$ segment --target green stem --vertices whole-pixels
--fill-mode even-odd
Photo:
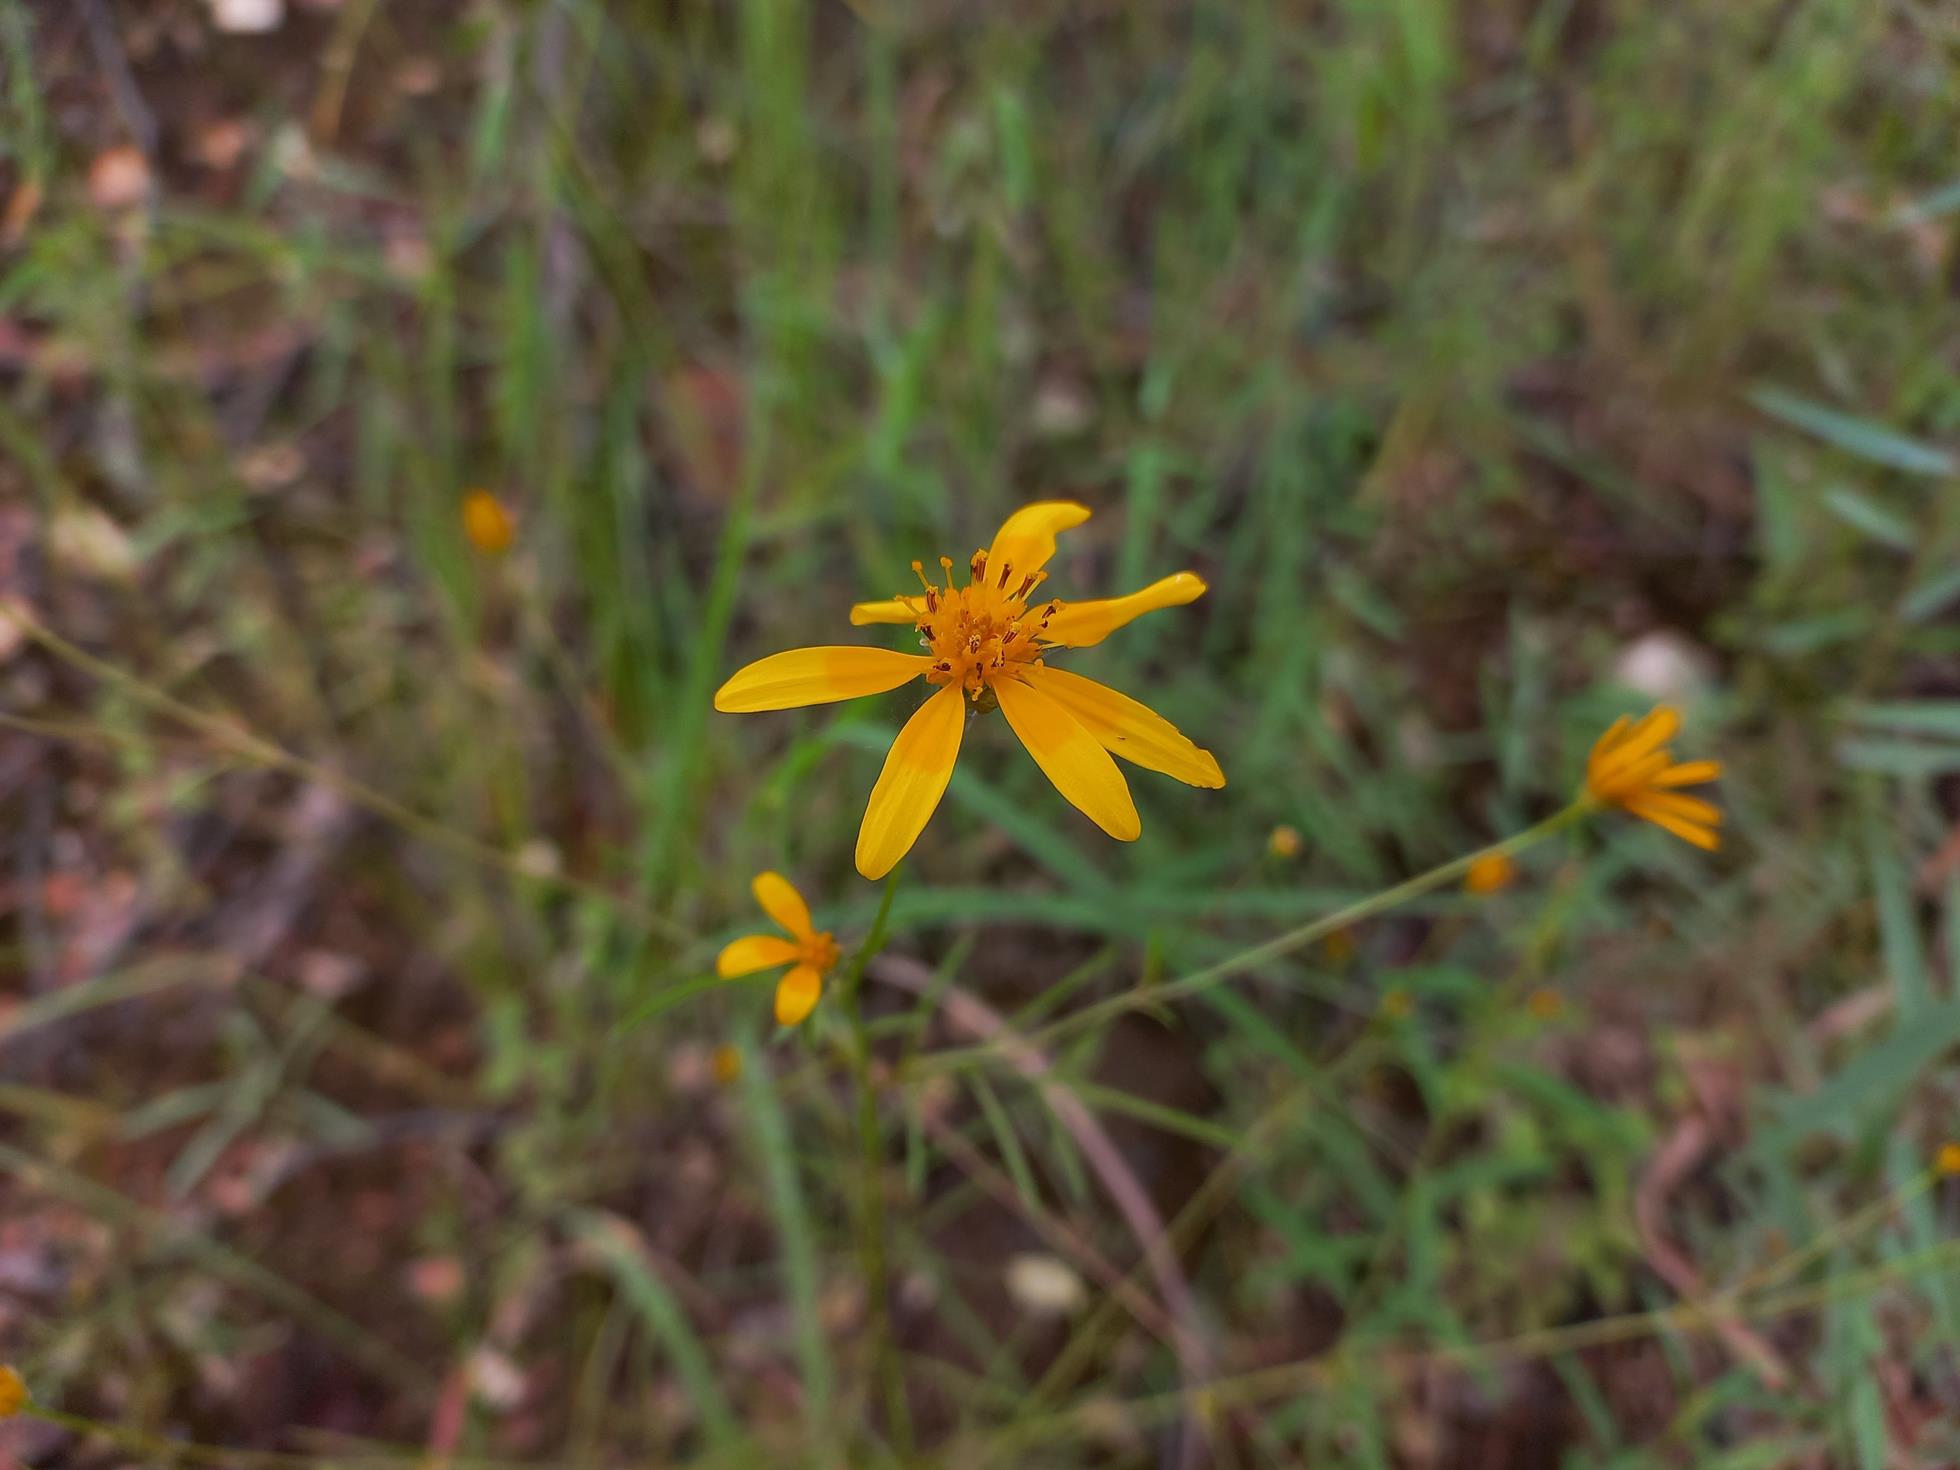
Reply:
[[[1575,824],[1596,807],[1583,795],[1552,816],[1512,836],[1452,860],[1172,982],[1126,992],[1085,1007],[1024,1038],[1027,1044],[1048,1052],[1059,1039],[1133,1010],[1151,1008],[1184,998],[1278,958],[1312,942],[1459,879],[1480,858],[1517,853]],[[960,1066],[988,1048],[983,1046],[938,1053],[927,1061],[939,1068]]]
[[[867,1292],[877,1372],[882,1386],[889,1432],[901,1461],[909,1461],[915,1448],[903,1373],[891,1313],[887,1212],[883,1182],[884,1155],[872,1068],[871,1038],[862,1003],[862,982],[867,966],[885,944],[900,870],[895,867],[887,878],[873,925],[838,986],[838,1001],[851,1025],[850,1061],[856,1093],[856,1122],[862,1174],[862,1203],[859,1235],[860,1261]]]

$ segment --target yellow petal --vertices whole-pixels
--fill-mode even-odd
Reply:
[[[1598,760],[1598,774],[1601,779],[1612,779],[1655,752],[1680,729],[1679,712],[1670,706],[1658,706],[1634,725],[1611,749],[1600,754]]]
[[[877,624],[915,624],[923,612],[923,598],[896,597],[891,599],[854,604],[850,611],[850,621],[853,626]]]
[[[1140,834],[1140,821],[1123,776],[1101,744],[1060,703],[1028,683],[1006,679],[995,686],[1001,710],[1012,729],[1060,793],[1112,837],[1125,841],[1135,840]]]
[[[798,939],[807,941],[814,933],[809,909],[801,895],[787,879],[772,870],[757,874],[752,883],[752,890],[758,903],[773,920]]]
[[[1627,811],[1705,850],[1714,851],[1720,847],[1720,835],[1711,828],[1699,825],[1680,816],[1662,809],[1649,806],[1638,800],[1629,804]]]
[[[724,979],[735,978],[796,961],[801,952],[798,946],[789,940],[774,935],[751,935],[733,941],[720,952],[716,965],[717,975]]]
[[[1227,782],[1215,758],[1146,706],[1100,683],[1065,670],[1046,666],[1026,670],[1024,679],[1059,704],[1110,753],[1197,787],[1220,788]]]
[[[808,1017],[820,998],[822,987],[821,975],[815,968],[808,965],[798,965],[787,973],[779,983],[775,996],[774,1008],[776,1020],[783,1026],[795,1026]]]
[[[827,646],[791,650],[761,659],[736,672],[716,693],[713,706],[721,712],[752,712],[793,708],[882,693],[926,672],[932,662],[929,657],[869,647]]]
[[[954,767],[966,722],[965,695],[959,684],[942,687],[912,715],[895,740],[868,801],[856,848],[856,869],[867,879],[881,879],[908,852],[940,801]]]
[[[1720,808],[1702,799],[1677,792],[1650,789],[1639,794],[1629,802],[1629,809],[1645,817],[1656,811],[1665,812],[1692,823],[1709,826],[1720,826],[1723,821],[1723,814]]]
[[[1615,721],[1595,742],[1590,754],[1593,759],[1601,758],[1617,744],[1631,725],[1630,716],[1621,715]]]
[[[1208,584],[1187,570],[1167,577],[1138,591],[1118,598],[1066,603],[1051,618],[1041,636],[1046,642],[1083,648],[1099,642],[1111,632],[1147,612],[1190,603],[1205,593]]]
[[[1044,501],[1025,506],[1013,513],[1001,526],[988,550],[986,575],[990,586],[999,584],[1004,568],[1011,567],[1016,582],[1042,569],[1055,553],[1057,533],[1078,526],[1091,517],[1090,509],[1077,503],[1065,501]]]
[[[1654,778],[1650,784],[1657,787],[1676,787],[1702,784],[1719,779],[1722,773],[1721,762],[1713,760],[1696,760],[1669,767]]]

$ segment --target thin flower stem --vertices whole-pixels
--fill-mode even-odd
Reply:
[[[1050,1051],[1057,1040],[1130,1011],[1157,1007],[1192,995],[1283,956],[1303,946],[1457,880],[1477,861],[1496,855],[1511,856],[1572,826],[1596,808],[1583,795],[1550,817],[1510,837],[1458,857],[1175,981],[1125,992],[1075,1011],[1024,1038],[1031,1045]],[[971,1062],[989,1046],[944,1051],[920,1060],[921,1065],[950,1069]]]
[[[882,950],[889,934],[889,920],[902,865],[888,875],[873,924],[839,985],[839,1003],[851,1026],[850,1062],[856,1093],[856,1121],[862,1173],[862,1205],[859,1224],[861,1269],[867,1291],[877,1373],[881,1382],[890,1436],[901,1461],[910,1461],[915,1447],[904,1378],[891,1312],[887,1213],[883,1181],[884,1154],[878,1119],[870,1036],[862,1002],[862,983],[868,963]]]

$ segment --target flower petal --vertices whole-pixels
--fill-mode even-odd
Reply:
[[[1197,787],[1220,788],[1227,783],[1216,758],[1183,735],[1172,724],[1136,700],[1086,677],[1061,669],[1044,666],[1025,670],[1024,680],[1055,701],[1110,753]]]
[[[813,966],[798,965],[787,973],[779,983],[776,991],[774,1004],[775,1018],[781,1026],[795,1026],[807,1018],[816,1006],[822,992],[822,976]]]
[[[859,873],[868,879],[882,878],[910,849],[938,805],[954,768],[965,726],[965,693],[959,684],[943,686],[912,715],[894,741],[868,802],[854,855]]]
[[[853,604],[850,613],[850,621],[854,627],[875,624],[915,624],[923,612],[923,599],[916,597],[896,597],[891,599]]]
[[[1011,567],[1016,581],[1042,569],[1056,551],[1056,533],[1077,527],[1091,517],[1090,509],[1077,503],[1066,501],[1042,501],[1025,506],[1013,513],[1001,526],[987,552],[987,574],[990,584],[999,584],[1004,568]]]
[[[1147,612],[1190,603],[1205,593],[1208,584],[1194,574],[1186,570],[1164,578],[1136,592],[1117,598],[1064,603],[1049,621],[1041,636],[1046,642],[1074,647],[1090,646],[1104,639],[1109,633]]]
[[[1696,824],[1677,814],[1648,805],[1645,801],[1635,800],[1626,806],[1629,812],[1704,850],[1715,851],[1720,847],[1720,836],[1714,829]]]
[[[796,961],[801,953],[799,947],[789,940],[773,935],[750,935],[735,940],[723,948],[717,959],[716,970],[720,978],[731,979]]]
[[[1638,815],[1647,816],[1656,811],[1665,812],[1692,823],[1713,827],[1722,825],[1724,818],[1722,810],[1706,800],[1681,793],[1650,788],[1636,795],[1629,803],[1629,810],[1634,810]]]
[[[1614,722],[1595,742],[1590,753],[1591,759],[1597,759],[1603,756],[1617,744],[1631,725],[1631,717],[1621,714]]]
[[[1649,783],[1656,787],[1668,788],[1703,784],[1719,779],[1722,773],[1722,763],[1715,760],[1695,760],[1668,767]]]
[[[757,875],[752,882],[752,890],[758,903],[771,918],[799,940],[809,940],[814,932],[810,912],[806,902],[792,884],[780,874],[772,871],[766,871]]]
[[[924,673],[931,665],[931,658],[872,647],[828,646],[790,650],[751,663],[732,676],[714,695],[714,708],[723,712],[753,712],[793,708],[842,700],[888,691]]]
[[[1600,779],[1611,779],[1655,752],[1680,729],[1680,713],[1670,705],[1657,707],[1639,721],[1609,750],[1597,753],[1597,774]]]
[[[1027,682],[1004,680],[994,685],[1002,712],[1013,730],[1060,793],[1110,835],[1125,842],[1140,836],[1140,820],[1122,774],[1101,744],[1056,700]]]

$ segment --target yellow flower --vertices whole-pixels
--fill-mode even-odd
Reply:
[[[715,1046],[711,1054],[711,1068],[717,1083],[725,1087],[733,1085],[740,1077],[742,1069],[742,1055],[738,1048],[725,1042]]]
[[[1221,788],[1226,780],[1216,760],[1147,707],[1095,681],[1047,664],[1046,656],[1058,649],[1088,647],[1145,612],[1190,603],[1207,589],[1192,572],[1178,572],[1126,597],[1070,603],[1035,596],[1056,549],[1056,535],[1089,519],[1089,509],[1073,502],[1051,501],[1027,505],[1008,518],[989,547],[971,557],[968,584],[955,587],[951,559],[940,558],[944,586],[928,581],[921,562],[912,563],[924,591],[852,607],[852,624],[915,624],[924,654],[855,646],[812,647],[771,655],[738,671],[714,695],[716,710],[741,713],[793,708],[881,693],[921,677],[936,688],[901,729],[869,798],[855,853],[858,871],[870,880],[884,876],[911,848],[943,796],[960,748],[968,705],[982,712],[996,707],[1060,793],[1112,837],[1129,842],[1140,835],[1140,819],[1112,753],[1195,786]]]
[[[9,1365],[0,1365],[0,1421],[16,1415],[28,1404],[30,1397],[24,1381],[18,1371]]]
[[[1951,1177],[1960,1174],[1960,1142],[1949,1141],[1943,1144],[1937,1152],[1935,1162],[1936,1172],[1943,1177]]]
[[[1718,849],[1722,812],[1709,802],[1672,789],[1716,780],[1721,774],[1721,763],[1709,759],[1677,763],[1665,744],[1681,727],[1677,710],[1661,705],[1635,723],[1623,715],[1595,744],[1588,758],[1585,789],[1591,801],[1600,805],[1616,806],[1708,851]]]
[[[1467,869],[1464,880],[1464,888],[1473,895],[1487,896],[1508,887],[1515,879],[1517,870],[1514,861],[1505,853],[1491,853],[1476,858]]]
[[[499,498],[488,490],[476,489],[467,494],[462,502],[461,515],[465,535],[475,549],[486,555],[496,555],[508,550],[515,538],[515,523],[512,514]]]
[[[1293,858],[1299,854],[1303,844],[1301,835],[1297,829],[1289,825],[1282,824],[1273,828],[1269,836],[1268,849],[1271,856],[1283,860]]]
[[[787,879],[774,872],[763,872],[753,880],[752,889],[762,909],[793,937],[788,939],[766,934],[751,935],[731,941],[717,958],[717,974],[727,980],[788,964],[792,966],[779,983],[775,997],[775,1017],[784,1026],[796,1026],[812,1012],[821,994],[824,975],[836,964],[840,951],[832,933],[814,930],[807,903]]]

